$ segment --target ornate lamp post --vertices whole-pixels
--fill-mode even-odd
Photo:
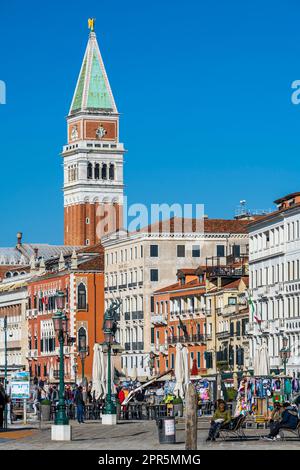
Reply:
[[[4,358],[5,362],[4,371],[4,385],[5,393],[7,393],[7,377],[8,373],[7,354],[8,354],[7,349],[7,316],[5,316],[4,319],[4,324],[3,328],[4,332]],[[5,404],[4,411],[4,428],[7,429],[8,414],[7,405],[8,404]]]
[[[65,384],[64,383],[64,345],[67,334],[67,318],[64,312],[65,296],[64,292],[58,290],[56,297],[57,312],[54,314],[53,319],[54,329],[57,335],[59,342],[60,354],[59,383],[59,398],[55,420],[55,424],[52,428],[52,440],[71,440],[71,432],[68,418],[66,414],[66,409],[64,395]]]
[[[287,337],[283,337],[283,347],[279,352],[281,358],[284,365],[284,373],[286,376],[286,366],[287,362],[291,355],[291,352],[288,346],[288,339]]]
[[[116,329],[116,311],[120,305],[116,302],[106,310],[104,317],[103,329],[104,333],[104,344],[107,348],[107,392],[105,400],[105,406],[103,412],[102,420],[102,424],[116,424],[116,408],[115,404],[112,399],[111,388],[112,384],[111,369],[111,357],[112,345],[114,344],[114,340]]]

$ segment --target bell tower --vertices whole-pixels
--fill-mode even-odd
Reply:
[[[123,156],[125,151],[123,144],[119,142],[119,115],[108,79],[94,30],[94,20],[89,20],[90,33],[82,64],[67,120],[67,142],[62,151],[64,174],[64,244],[69,245],[92,245],[98,242],[104,234],[122,227],[123,196]]]

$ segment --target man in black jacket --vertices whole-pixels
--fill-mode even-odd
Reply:
[[[298,413],[296,408],[292,406],[291,406],[289,402],[285,402],[283,405],[283,411],[281,420],[277,423],[274,426],[267,437],[268,440],[275,440],[281,428],[297,429],[296,428],[298,424]]]
[[[83,387],[79,386],[76,391],[75,394],[74,401],[76,405],[77,409],[77,417],[78,423],[84,423],[84,418],[83,420],[84,414],[84,408],[85,404],[83,399],[82,388]]]
[[[6,398],[6,394],[2,382],[0,385],[0,429],[4,428],[3,427],[3,417],[6,404],[7,400]]]

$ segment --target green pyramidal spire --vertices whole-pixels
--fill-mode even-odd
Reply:
[[[116,106],[102,59],[95,33],[91,31],[89,38],[83,61],[69,113],[71,115],[81,111],[101,111],[118,113]]]

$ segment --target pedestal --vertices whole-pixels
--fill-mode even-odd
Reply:
[[[51,440],[58,441],[69,441],[72,439],[71,426],[69,425],[52,425],[51,428]]]
[[[102,417],[102,424],[107,425],[116,425],[117,423],[117,415],[115,414],[103,414]]]

